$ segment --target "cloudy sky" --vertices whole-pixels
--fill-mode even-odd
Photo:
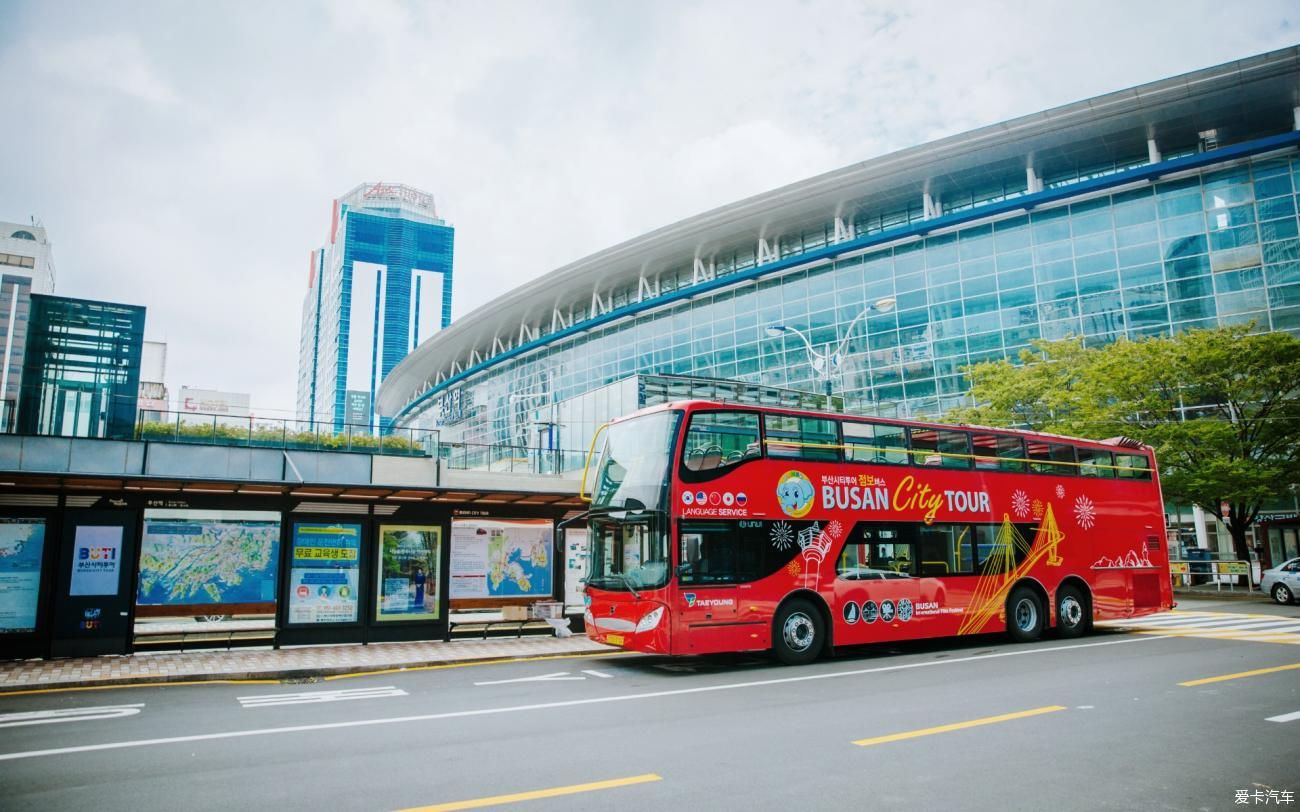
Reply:
[[[901,148],[1069,102],[1300,42],[1300,8],[1292,0],[1137,2],[727,2],[287,2],[86,2],[3,0],[0,4],[0,221],[42,220],[54,245],[59,294],[147,305],[147,338],[169,342],[168,384],[251,392],[258,415],[290,414],[294,406],[299,323],[310,252],[327,238],[331,200],[365,179],[403,182],[434,193],[442,216],[456,228],[454,316],[465,315],[504,290],[624,239],[739,198]]]

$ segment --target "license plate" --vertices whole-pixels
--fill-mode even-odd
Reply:
[[[624,643],[624,636],[619,634],[608,634],[605,642],[611,645],[622,646]]]

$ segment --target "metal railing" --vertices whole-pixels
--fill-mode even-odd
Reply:
[[[1247,592],[1256,590],[1260,574],[1258,570],[1259,562],[1234,559],[1217,559],[1212,554],[1204,558],[1170,559],[1170,573],[1176,586],[1189,587],[1214,583],[1217,592],[1221,592],[1226,584],[1230,592],[1234,592],[1243,578],[1242,586]]]
[[[543,449],[516,445],[500,445],[436,442],[435,453],[448,469],[458,470],[559,475],[580,472],[585,464],[586,450]]]

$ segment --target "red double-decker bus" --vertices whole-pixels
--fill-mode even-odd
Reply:
[[[586,585],[586,630],[591,639],[637,651],[676,655],[772,649],[784,663],[808,663],[829,647],[1005,631],[1020,642],[1037,639],[1050,626],[1063,638],[1085,634],[1096,619],[1132,617],[1172,608],[1162,500],[1151,449],[1129,439],[1094,441],[999,429],[882,419],[688,400],[657,406],[615,421],[599,434],[590,498],[590,565]]]

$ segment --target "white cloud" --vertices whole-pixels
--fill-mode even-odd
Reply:
[[[1294,43],[1294,7],[1284,0],[1259,0],[1249,11],[1215,2],[882,4],[849,2],[449,3],[336,1],[325,4],[11,4],[0,39],[0,72],[22,123],[0,129],[0,151],[22,159],[0,162],[0,218],[40,215],[56,244],[60,294],[145,303],[150,336],[169,340],[170,383],[252,391],[258,414],[294,408],[300,308],[308,253],[325,239],[331,199],[364,180],[396,180],[430,190],[457,231],[455,314],[462,315],[508,289],[589,253],[692,214],[875,155],[1139,83]]]

